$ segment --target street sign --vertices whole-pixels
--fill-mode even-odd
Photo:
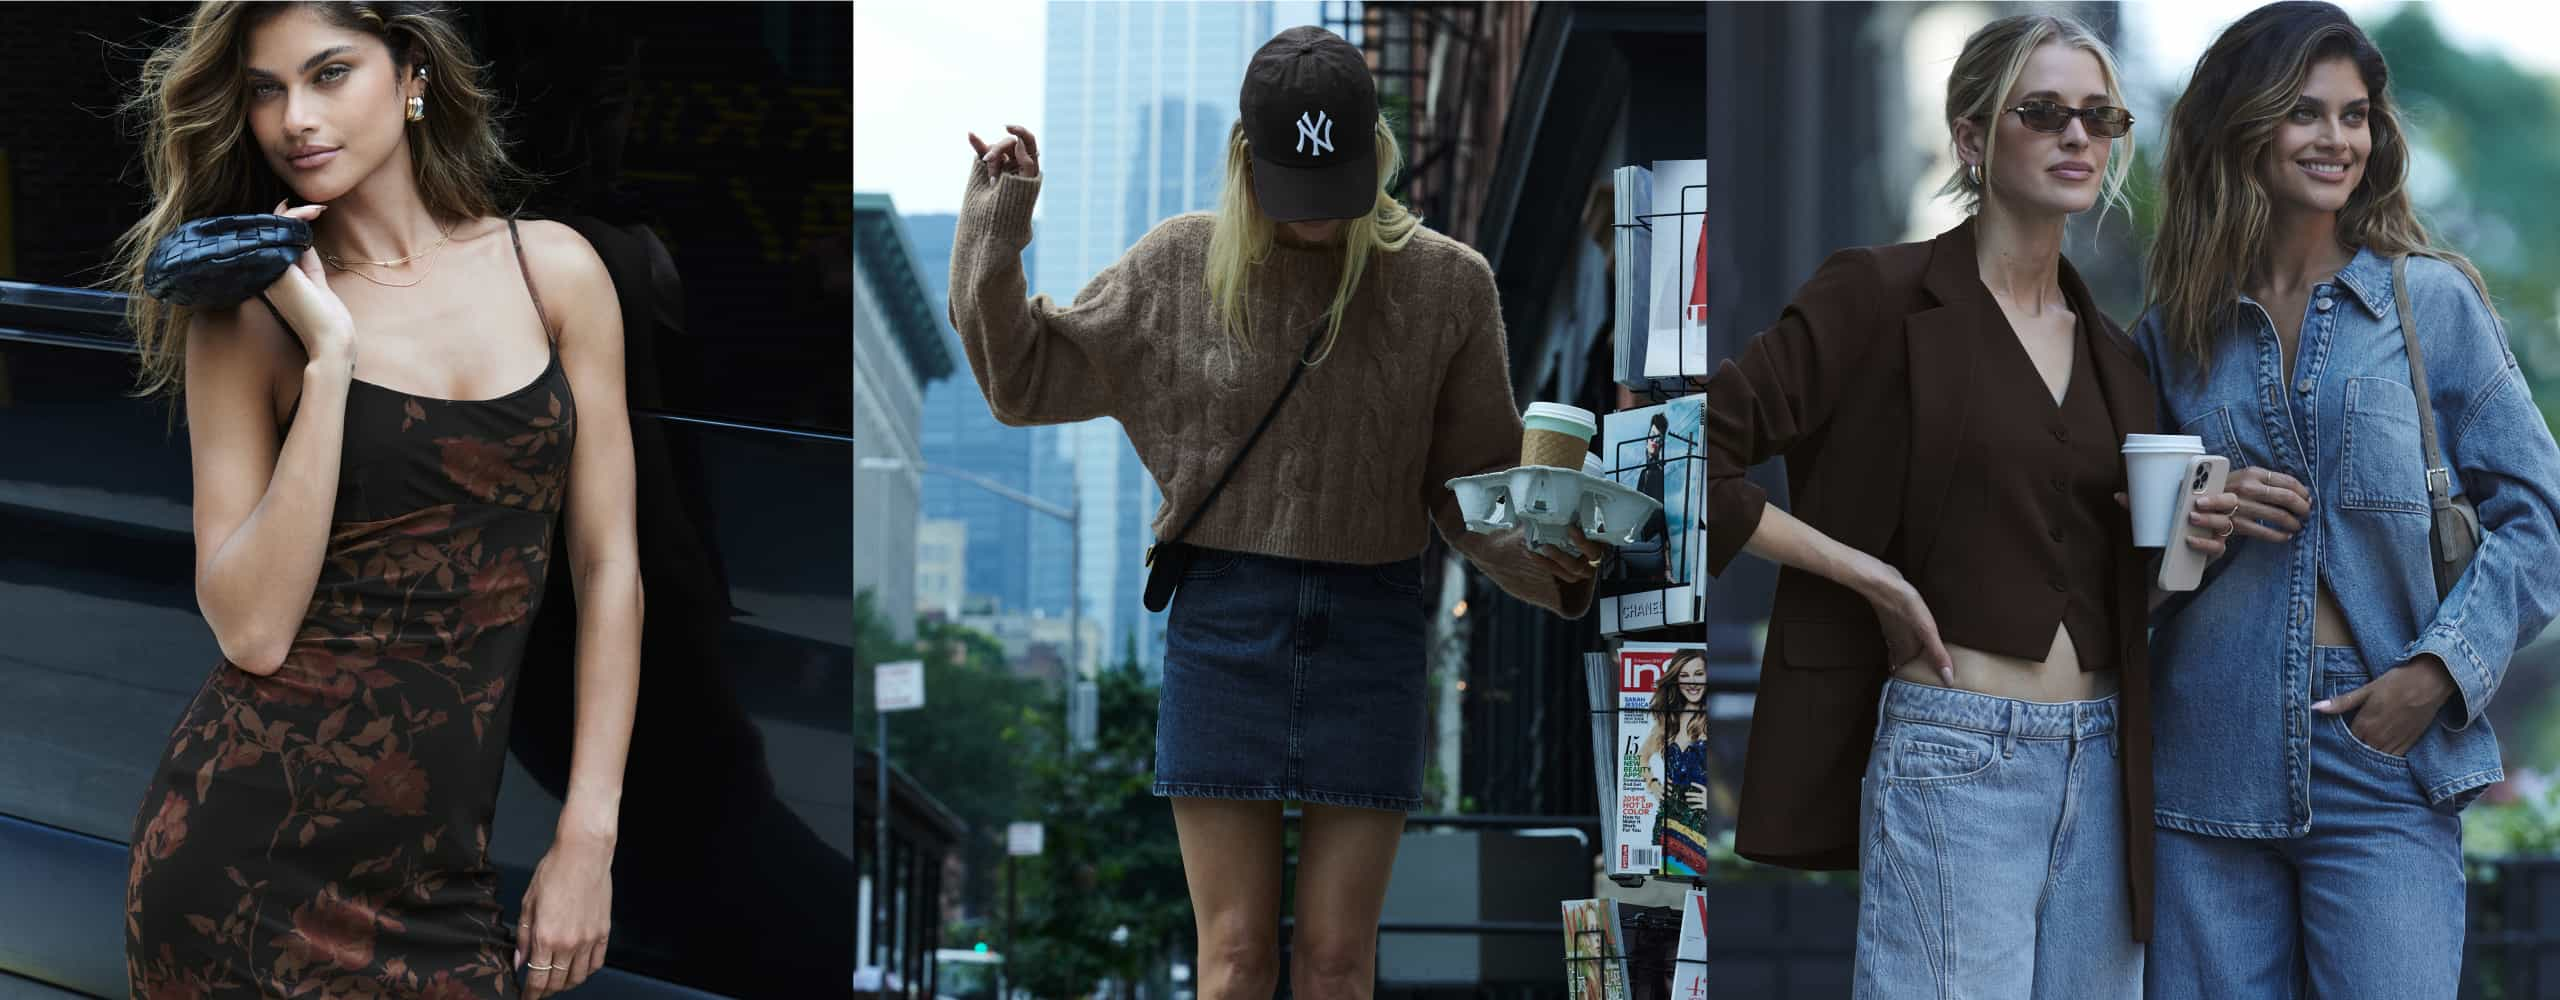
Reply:
[[[886,712],[922,708],[925,704],[925,694],[923,665],[921,661],[902,661],[878,664],[875,669],[875,706],[877,711]]]
[[[1036,856],[1043,853],[1044,826],[1037,822],[1015,822],[1008,825],[1008,854],[1012,856]]]
[[[1068,721],[1071,747],[1078,752],[1091,752],[1096,746],[1098,710],[1098,685],[1088,680],[1072,681]]]

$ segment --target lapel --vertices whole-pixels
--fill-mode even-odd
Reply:
[[[2097,307],[2085,284],[2066,257],[2060,264],[2059,280],[2076,313],[2090,320],[2084,353],[2090,362],[2116,435],[2157,432],[2157,393],[2139,357],[2133,353],[2130,344]],[[2120,516],[2107,519],[2118,585],[2116,616],[2119,668],[2130,686],[2147,677],[2146,649],[2148,580],[2144,579],[2149,561],[2135,556],[2129,518]]]
[[[2134,354],[2129,342],[2100,311],[2084,282],[2066,257],[2059,264],[2059,282],[2074,311],[2089,324],[2085,357],[2095,365],[2094,372],[2116,434],[2151,433],[2156,430],[2156,394],[2139,358]]]
[[[1906,565],[1913,568],[1925,566],[1941,522],[1950,480],[1970,412],[1980,358],[1978,332],[1984,324],[2005,324],[2005,319],[1979,280],[1972,219],[1930,241],[1930,256],[1923,273],[1923,288],[1936,301],[1936,306],[1909,314],[1903,319],[1911,410],[1909,416],[1911,450],[1905,485]]]

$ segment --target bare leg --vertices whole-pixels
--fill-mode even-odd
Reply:
[[[1198,996],[1203,1000],[1251,997],[1266,1000],[1275,994],[1278,976],[1278,921],[1281,902],[1283,813],[1281,802],[1171,797],[1189,893],[1195,915]]]
[[[1296,899],[1296,924],[1292,940],[1292,995],[1310,1000],[1367,999],[1373,995],[1378,925],[1385,891],[1406,817],[1402,812],[1305,803]]]

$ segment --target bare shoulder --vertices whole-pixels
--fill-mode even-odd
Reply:
[[[253,298],[231,307],[194,309],[189,315],[185,336],[185,376],[188,392],[220,396],[252,387],[262,387],[281,413],[299,392],[300,372],[305,360],[301,342],[266,305]]]
[[[526,264],[556,334],[566,334],[577,329],[576,317],[597,315],[602,307],[612,303],[615,292],[610,276],[595,248],[577,230],[557,220],[525,219],[517,222]]]

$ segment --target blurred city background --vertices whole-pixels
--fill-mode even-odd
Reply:
[[[1009,957],[1016,987],[1038,996],[1188,996],[1193,926],[1167,803],[1147,794],[1164,618],[1143,611],[1141,557],[1161,499],[1116,422],[1010,429],[992,418],[946,317],[951,241],[970,157],[966,136],[1022,125],[1040,137],[1044,183],[1025,267],[1031,291],[1064,302],[1159,220],[1214,205],[1244,66],[1283,27],[1320,23],[1365,50],[1408,159],[1396,191],[1433,227],[1481,250],[1498,274],[1517,397],[1619,408],[1608,366],[1612,167],[1704,155],[1704,18],[1697,4],[1537,3],[1322,4],[1301,2],[986,3],[957,18],[945,7],[860,4],[855,14],[857,654],[866,693],[873,663],[923,661],[925,707],[887,714],[889,847],[867,912],[864,960],[898,976],[899,993],[970,995],[982,980],[978,955]],[[1594,784],[1579,654],[1600,647],[1592,622],[1564,622],[1500,593],[1434,541],[1425,581],[1435,600],[1428,803],[1414,815],[1389,891],[1379,967],[1381,995],[1552,995],[1564,988],[1559,900],[1593,896]],[[866,731],[856,785],[863,855],[873,855],[874,764]],[[1006,830],[1015,822],[1042,823],[1040,854],[1008,859]]]
[[[2256,4],[2180,2],[2026,4],[1992,3],[1709,5],[1709,151],[1723,193],[1710,239],[1713,357],[1735,356],[1833,249],[1931,238],[1962,219],[1959,207],[1932,195],[1954,166],[1942,110],[1946,73],[1968,34],[1996,17],[2037,10],[2068,10],[2097,28],[2116,48],[2137,125],[2131,211],[2076,218],[2066,251],[2110,315],[2129,325],[2143,302],[2140,254],[2154,229],[2161,128],[2196,59],[2223,27]],[[2353,0],[2343,3],[2385,53],[2414,147],[2411,186],[2430,231],[2480,266],[2544,413],[2560,405],[2560,208],[2545,194],[2560,183],[2560,51],[2543,43],[2557,23],[2551,6],[2477,2],[2414,4]],[[1741,558],[1710,589],[1711,680],[1717,693],[1713,773],[1727,850],[1712,888],[1717,921],[1711,957],[1719,995],[1767,997],[1845,996],[1856,901],[1853,874],[1814,877],[1745,863],[1729,855],[1730,827],[1775,574],[1769,562]],[[2488,714],[2506,746],[2508,778],[2463,815],[2473,879],[2465,997],[2560,997],[2560,970],[2544,971],[2560,908],[2549,859],[2559,846],[2560,644],[2547,637],[2520,652]],[[1772,462],[1753,477],[1783,499],[1783,466]]]

